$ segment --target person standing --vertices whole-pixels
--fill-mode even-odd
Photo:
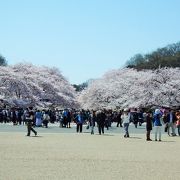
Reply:
[[[176,125],[178,130],[178,134],[180,137],[180,112],[177,112],[176,114],[177,120]]]
[[[151,112],[147,112],[146,121],[146,132],[147,130],[146,135],[146,140],[148,141],[152,141],[150,137],[150,133],[152,129],[152,119]]]
[[[122,119],[125,132],[124,138],[125,136],[125,138],[129,138],[129,132],[128,128],[129,130],[130,116],[129,109],[124,109],[123,113],[121,117],[121,119]]]
[[[48,111],[45,111],[44,115],[43,113],[43,126],[46,128],[48,128],[48,124],[50,119],[50,117],[48,113]]]
[[[176,120],[176,116],[172,109],[170,109],[170,111],[167,115],[167,119],[168,127],[167,132],[168,130],[168,135],[170,136],[170,127],[172,130],[172,135],[171,133],[172,136],[176,136],[175,129],[175,125],[177,118]]]
[[[78,132],[82,133],[82,131],[83,121],[84,121],[82,112],[78,112],[78,114],[75,118],[77,126],[76,128],[77,134]]]
[[[159,134],[159,141],[161,141],[161,129],[162,125],[161,116],[162,118],[161,111],[158,109],[156,109],[154,114],[153,119],[155,131],[155,141],[157,141],[157,134]]]
[[[34,121],[34,115],[33,111],[29,111],[26,115],[27,129],[27,136],[30,136],[31,131],[33,131],[36,137],[37,133],[33,128],[32,125],[33,127],[33,121],[34,123],[33,119]]]
[[[138,112],[138,116],[139,126],[141,126],[144,121],[143,120],[143,114],[142,110],[139,109]]]
[[[112,115],[110,111],[106,111],[105,113],[106,115],[105,122],[105,126],[107,129],[108,131],[109,129],[109,128],[111,125],[111,117]]]
[[[67,115],[67,128],[71,128],[70,123],[71,125],[71,121],[72,115],[70,110],[68,110]]]
[[[41,127],[42,125],[42,112],[41,114],[40,110],[36,110],[38,111],[35,113],[36,125],[36,127]]]
[[[67,116],[68,112],[67,109],[64,109],[63,114],[62,112],[63,118],[63,127],[66,127],[67,125]]]
[[[118,128],[120,124],[120,127],[123,127],[122,124],[121,114],[122,115],[121,109],[117,114],[117,118],[116,116],[117,122],[117,126]]]
[[[98,111],[97,112],[97,116],[96,114],[98,127],[99,135],[101,135],[101,133],[104,134],[104,129],[106,116],[104,112],[100,110]]]
[[[18,109],[17,116],[18,118],[17,119],[20,126],[22,123],[22,117],[23,113],[22,109]]]
[[[14,108],[13,108],[11,112],[11,119],[13,123],[13,125],[17,125],[17,121],[15,120],[17,120],[16,116],[16,112]]]
[[[136,108],[135,107],[132,117],[133,115],[132,120],[133,118],[133,122],[135,126],[135,128],[137,128],[138,122],[139,121],[138,117],[138,113]]]
[[[91,134],[94,134],[94,129],[95,125],[96,117],[95,111],[92,110],[92,111],[89,118],[90,118],[89,121],[91,129]]]

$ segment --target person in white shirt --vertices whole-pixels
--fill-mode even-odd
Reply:
[[[130,116],[129,109],[124,109],[122,116],[121,114],[121,119],[122,119],[125,132],[124,138],[125,136],[125,138],[129,137],[129,133],[128,128],[129,130]]]

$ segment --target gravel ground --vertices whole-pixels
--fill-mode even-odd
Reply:
[[[1,132],[4,127],[0,129],[0,180],[111,180],[115,179],[120,180],[176,180],[180,180],[180,170],[179,166],[180,162],[180,137],[169,137],[165,134],[163,134],[162,142],[146,142],[144,134],[139,133],[131,134],[131,137],[127,139],[123,138],[123,133],[107,133],[104,135],[91,135],[88,133],[77,134],[72,132],[70,133],[47,133],[40,132],[38,137],[26,137],[24,132]],[[13,128],[11,125],[9,129]]]

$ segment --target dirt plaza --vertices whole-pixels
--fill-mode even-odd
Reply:
[[[180,145],[180,137],[168,137],[167,135],[163,135],[163,142],[146,142],[144,134],[131,134],[131,137],[127,139],[123,137],[123,134],[106,133],[105,135],[91,135],[87,133],[78,134],[74,133],[41,133],[36,137],[26,137],[24,132],[0,132],[0,180],[60,180],[58,179],[67,180],[95,180],[108,180],[112,179],[123,180],[129,180],[133,179],[142,180],[170,180],[168,179],[178,180],[180,176],[180,171],[179,167],[180,161],[179,153]]]

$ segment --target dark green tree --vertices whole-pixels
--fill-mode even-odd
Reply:
[[[131,60],[127,61],[126,66],[130,68],[133,68],[139,66],[140,64],[144,64],[145,60],[142,54],[138,54],[134,55],[132,58],[129,59]]]
[[[77,92],[79,92],[83,90],[87,87],[88,87],[88,82],[88,81],[81,84],[78,85],[74,84],[73,85],[73,86]]]
[[[7,62],[5,58],[1,55],[0,56],[0,66],[7,66]]]
[[[136,70],[149,69],[155,69],[163,67],[180,67],[180,42],[177,42],[179,43],[169,45],[165,47],[157,49],[151,53],[143,55],[139,54],[137,54],[130,59],[126,64],[126,67],[133,68],[138,69]]]

